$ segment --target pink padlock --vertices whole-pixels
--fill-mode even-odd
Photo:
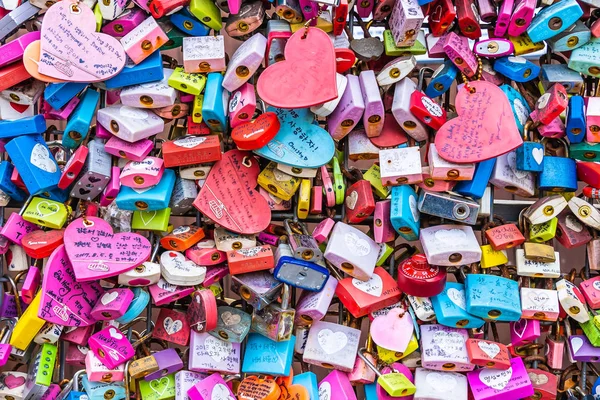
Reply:
[[[132,161],[126,164],[119,177],[121,185],[138,189],[147,188],[158,184],[164,172],[164,162],[162,158],[148,156],[141,161]]]
[[[175,374],[175,384],[176,400],[185,399],[188,392],[194,385],[204,379],[208,376],[207,374],[199,373],[191,371],[181,370]]]
[[[246,82],[233,92],[232,93],[229,100],[229,115],[231,128],[234,128],[243,123],[250,121],[252,118],[256,109],[256,95],[254,86],[250,83]]]
[[[89,348],[73,344],[69,344],[66,354],[65,360],[68,365],[79,367],[85,367],[86,354],[87,355],[89,351],[90,353]]]
[[[121,37],[125,36],[133,30],[144,21],[146,14],[141,9],[135,8],[131,8],[122,13],[118,18],[105,24],[100,31],[115,37]]]
[[[94,331],[94,324],[83,327],[71,327],[64,330],[61,336],[61,340],[82,346],[87,344],[89,338]]]
[[[375,207],[373,223],[373,232],[374,238],[377,243],[386,243],[395,240],[395,231],[390,221],[390,214],[391,200],[384,200],[376,203]]]
[[[318,292],[303,291],[296,306],[295,321],[296,325],[309,325],[316,321],[322,320],[325,316],[333,298],[338,284],[338,280],[331,275],[327,280],[322,290]]]
[[[85,368],[89,381],[94,382],[114,382],[123,381],[124,375],[124,363],[114,368],[107,368],[96,356],[93,351],[88,351],[85,357]]]
[[[116,328],[112,326],[109,326],[92,335],[90,338],[88,343],[90,348],[101,362],[103,364],[110,369],[114,369],[118,366],[126,362],[135,356],[135,349],[124,334]]]
[[[142,162],[154,147],[154,144],[151,140],[145,139],[131,143],[123,140],[115,136],[111,136],[105,144],[105,151],[110,154],[117,157],[124,158],[134,161]]]
[[[134,297],[134,293],[128,288],[120,288],[118,289],[112,289],[104,293],[104,294],[92,309],[91,314],[95,319],[100,321],[105,320],[111,320],[119,318],[125,314]]]
[[[600,275],[581,282],[579,287],[587,303],[592,309],[596,309],[600,308]]]
[[[459,70],[469,77],[473,77],[476,73],[478,69],[478,64],[477,59],[469,46],[468,40],[465,36],[460,36],[453,32],[450,32],[446,38],[443,48],[446,54]]]
[[[347,374],[338,370],[332,370],[319,384],[319,399],[351,400],[357,400],[357,398]]]
[[[320,244],[326,241],[333,228],[335,224],[334,220],[330,218],[326,218],[321,221],[314,229],[312,233],[313,238]]]
[[[61,108],[57,110],[52,108],[48,103],[44,101],[43,109],[44,111],[44,115],[46,119],[55,120],[67,120],[68,118],[77,106],[81,100],[77,96],[70,99],[68,103]]]
[[[240,343],[235,343],[224,341],[205,332],[201,333],[192,330],[191,334],[188,366],[190,370],[200,372],[217,372],[225,374],[235,374],[240,372]]]
[[[467,377],[474,400],[491,400],[520,399],[527,398],[534,395],[534,390],[523,361],[520,357],[511,358],[511,367],[506,370],[502,370],[487,368],[480,369],[476,371],[468,372]]]
[[[121,39],[121,43],[125,51],[131,60],[136,64],[140,63],[169,40],[166,34],[151,15],[145,20]]]
[[[0,231],[0,235],[3,236],[11,242],[20,246],[23,238],[26,234],[36,230],[41,229],[36,225],[24,220],[21,215],[13,212],[9,217]],[[27,204],[21,209],[24,211]]]
[[[172,302],[180,298],[182,298],[190,294],[194,291],[194,287],[185,287],[181,286],[173,285],[169,283],[162,278],[155,284],[150,286],[149,290],[155,304],[158,306],[164,305]]]
[[[508,36],[518,36],[525,32],[530,25],[533,18],[534,13],[537,3],[535,0],[521,0],[517,2],[517,3],[513,11],[510,22],[508,28]]]
[[[541,331],[540,322],[537,320],[520,319],[519,321],[515,322],[510,322],[510,327],[511,343],[513,346],[517,346],[530,343],[541,336]]]
[[[29,32],[19,37],[0,47],[0,67],[2,67],[19,60],[23,60],[23,54],[26,47],[33,42],[39,40],[41,36],[41,32],[39,31]]]
[[[120,168],[117,166],[113,166],[111,169],[111,177],[101,196],[100,203],[101,206],[105,207],[109,205],[113,202],[120,190]]]
[[[359,80],[365,108],[362,122],[365,128],[365,131],[368,137],[376,137],[380,135],[383,129],[385,115],[385,111],[382,99],[379,92],[379,88],[375,74],[372,70],[365,70],[360,73]]]
[[[108,139],[112,137],[113,136],[111,132],[107,129],[102,126],[101,124],[97,124],[96,127],[96,138],[103,139]],[[106,92],[109,93],[111,92]]]
[[[21,298],[24,303],[29,304],[32,302],[39,287],[41,279],[40,269],[36,265],[32,265],[29,269],[26,275],[25,280],[22,286],[21,291]]]
[[[205,288],[213,284],[218,282],[226,276],[229,275],[229,267],[226,265],[219,265],[207,268],[205,278],[202,284]]]
[[[220,374],[215,373],[195,384],[192,388],[188,390],[187,394],[190,400],[202,400],[221,399],[225,400],[234,398],[234,394],[223,379]]]

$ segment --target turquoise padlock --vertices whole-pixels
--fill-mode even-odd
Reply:
[[[218,72],[208,73],[205,89],[204,100],[202,106],[202,116],[211,131],[216,132],[225,132],[227,128],[227,122],[224,105],[229,102],[224,101],[224,90],[222,86],[223,79],[223,75]]]
[[[129,288],[134,292],[134,297],[124,315],[116,320],[118,323],[125,324],[130,322],[142,313],[148,304],[149,303],[150,295],[146,291],[139,287],[133,287]]]
[[[465,285],[454,282],[447,282],[443,291],[439,294],[430,298],[432,303],[433,307],[438,323],[449,327],[468,328],[466,329],[479,328],[484,325],[484,320],[467,312],[466,296],[465,291]]]
[[[521,316],[521,312],[520,293],[518,283],[508,278],[489,274],[470,273],[466,275],[465,281],[466,311],[471,314],[481,318],[504,322],[511,321],[518,321]]]
[[[87,374],[82,376],[82,385],[86,394],[87,394],[89,400],[123,399],[125,399],[125,387],[121,384],[114,382],[109,383],[99,382],[92,382],[88,379]]]
[[[246,346],[242,368],[242,373],[258,375],[264,375],[285,376],[289,375],[291,367],[294,352],[294,348],[296,337],[292,335],[290,341],[276,342],[255,332],[249,334]]]
[[[391,193],[390,220],[394,229],[407,241],[414,241],[419,239],[420,222],[420,213],[417,207],[417,197],[416,193],[410,185],[393,186]]]
[[[319,400],[318,382],[316,374],[310,371],[293,376],[292,384],[298,384],[304,387],[307,391],[309,395],[309,400]]]
[[[162,177],[158,184],[149,188],[140,190],[125,186],[122,186],[115,200],[117,205],[120,209],[134,211],[155,211],[162,210],[168,207],[175,183],[176,177],[175,172],[171,169],[165,169]]]

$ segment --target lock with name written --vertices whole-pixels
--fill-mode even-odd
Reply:
[[[510,279],[507,267],[500,267],[503,276],[499,276],[478,273],[477,264],[472,264],[471,273],[466,274],[465,279],[466,311],[470,314],[486,319],[497,321],[517,321],[521,315],[521,305],[519,299],[519,287],[517,282]]]

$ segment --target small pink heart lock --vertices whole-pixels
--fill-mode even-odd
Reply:
[[[374,342],[379,346],[397,352],[404,352],[410,342],[414,328],[413,322],[410,314],[404,309],[398,307],[390,310],[387,314],[376,317],[372,322],[370,329],[371,336]]]
[[[125,52],[120,42],[109,35],[95,32],[96,20],[93,11],[84,4],[70,1],[60,1],[51,6],[45,14],[41,29],[41,43],[40,60],[38,64],[38,73],[66,81],[83,82],[96,82],[106,80],[116,75],[124,68],[126,60]]]
[[[64,245],[75,272],[76,280],[81,282],[101,279],[118,275],[140,265],[149,258],[151,251],[151,245],[146,238],[138,234],[126,232],[114,234],[111,226],[101,218],[93,217],[87,217],[86,219],[80,218],[73,221],[65,230]]]

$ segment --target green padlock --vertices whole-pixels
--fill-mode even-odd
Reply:
[[[600,143],[591,143],[583,141],[583,142],[572,144],[569,147],[569,156],[574,159],[581,161],[591,161],[596,162],[600,161]]]
[[[55,201],[34,196],[22,216],[24,220],[42,226],[53,229],[60,229],[63,227],[72,211],[68,200],[65,204]]]
[[[142,399],[145,400],[171,400],[175,398],[175,383],[174,374],[170,374],[163,377],[151,381],[139,380],[139,387]]]
[[[151,211],[134,211],[132,219],[132,229],[134,230],[166,232],[168,229],[171,212],[171,208],[164,208],[166,209]]]
[[[587,338],[594,347],[600,347],[600,320],[600,316],[590,313],[589,312],[590,319],[586,322],[582,323],[580,322],[579,324]]]
[[[178,29],[174,27],[166,32],[169,39],[161,48],[161,51],[173,49],[182,47],[183,42],[183,38],[188,36]]]
[[[380,172],[380,168],[378,164],[373,164],[363,175],[364,179],[370,182],[374,192],[381,200],[387,198],[390,192],[390,189],[382,184]]]
[[[391,30],[385,30],[383,35],[384,37],[384,43],[385,51],[386,55],[395,57],[399,56],[410,55],[422,55],[428,53],[425,45],[425,37],[422,31],[420,31],[416,41],[412,46],[406,47],[398,47],[393,37]]]
[[[396,372],[385,374],[381,374],[374,364],[368,359],[364,355],[367,349],[363,348],[358,351],[358,356],[364,361],[366,365],[376,373],[378,377],[377,382],[390,396],[395,397],[407,396],[415,393],[416,388],[404,374]]]
[[[208,26],[218,32],[222,29],[222,23],[221,12],[213,1],[209,0],[191,0],[189,7],[189,11],[200,21],[204,24]]]
[[[380,250],[378,256],[377,263],[376,261],[376,266],[383,266],[386,262],[387,261],[389,256],[393,253],[394,248],[392,247],[386,243],[381,243],[380,246]]]
[[[534,242],[541,243],[549,241],[555,237],[558,223],[558,219],[555,217],[548,221],[540,224],[536,224],[531,226],[530,231],[530,235],[529,239]]]
[[[182,67],[176,67],[168,80],[168,85],[182,92],[194,95],[199,95],[205,87],[206,82],[206,78],[204,75],[195,73],[186,73]]]

